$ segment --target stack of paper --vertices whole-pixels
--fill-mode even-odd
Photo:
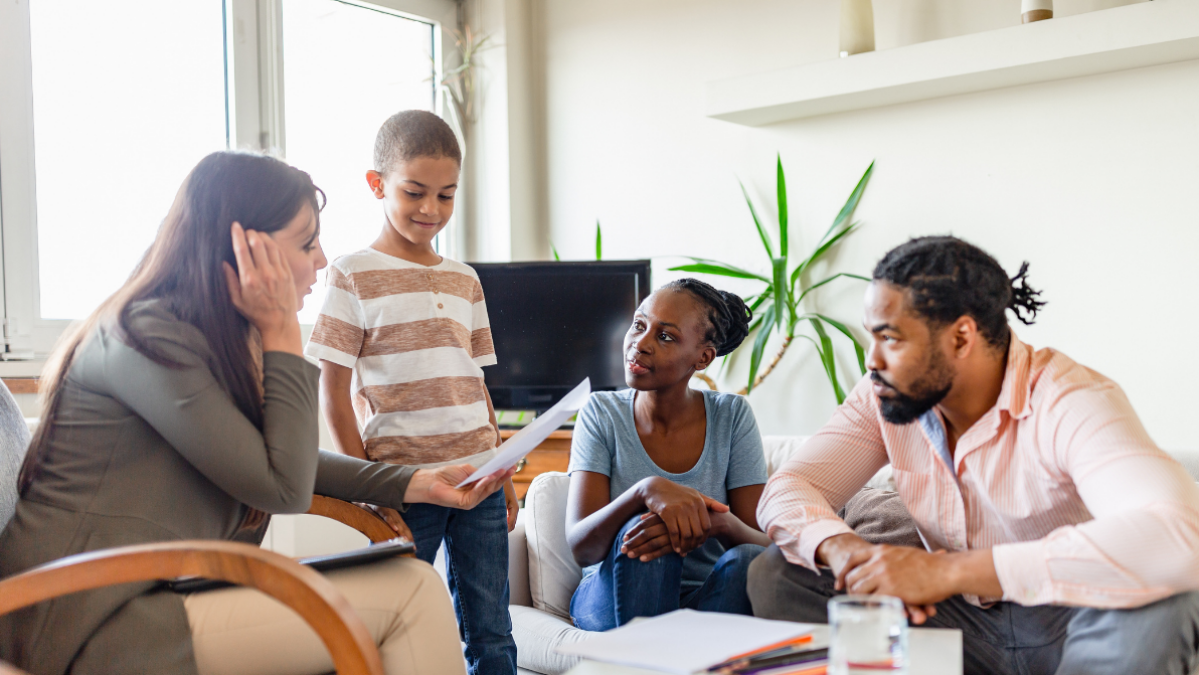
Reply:
[[[596,634],[580,642],[559,647],[557,652],[587,659],[685,675],[707,671],[742,656],[782,643],[790,643],[812,632],[814,626],[789,622],[773,621],[738,615],[694,611],[683,609],[650,619],[640,620],[610,631]]]

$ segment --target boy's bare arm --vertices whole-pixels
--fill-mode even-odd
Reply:
[[[514,530],[520,506],[511,478],[505,481],[503,488],[507,512],[507,523],[509,532]],[[500,433],[496,413],[489,391],[484,385],[485,396],[489,414],[489,420],[496,433],[496,447],[502,444],[503,440]]]
[[[320,402],[336,450],[343,454],[361,459],[367,459],[352,404],[350,391],[352,375],[352,369],[322,359],[319,363],[321,371],[320,384]]]
[[[496,446],[501,445],[503,441],[500,435],[497,417],[489,391],[485,385],[484,386],[485,397],[489,415],[489,421],[496,433]]]

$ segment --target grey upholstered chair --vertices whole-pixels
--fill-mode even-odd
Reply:
[[[31,437],[28,427],[14,397],[4,384],[0,382],[0,530],[3,530],[13,515],[17,498],[17,476]]]

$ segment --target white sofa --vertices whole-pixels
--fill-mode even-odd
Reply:
[[[575,628],[569,619],[569,603],[583,573],[575,562],[565,538],[565,509],[569,478],[562,472],[549,472],[538,476],[531,484],[515,530],[509,536],[509,557],[510,609],[521,674],[540,673],[551,675],[564,672],[574,665],[577,659],[557,655],[555,648],[559,645],[578,641],[587,635],[586,631]],[[768,469],[770,473],[804,441],[805,437],[779,437],[763,438]],[[890,471],[886,468],[870,484],[881,487],[889,483]]]
[[[572,626],[569,616],[570,599],[581,578],[581,570],[572,557],[565,535],[565,512],[568,477],[565,473],[551,472],[539,476],[532,482],[515,529],[509,536],[509,557],[510,609],[521,675],[539,674],[554,675],[564,672],[576,664],[576,659],[556,654],[556,646],[582,640],[588,633]],[[771,473],[795,450],[802,444],[806,437],[767,437],[763,438],[768,468]],[[1173,452],[1194,478],[1199,479],[1199,451]],[[894,490],[888,466],[870,481],[869,486]]]

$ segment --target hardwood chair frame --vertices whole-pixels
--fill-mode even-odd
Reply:
[[[372,511],[367,510],[345,501],[318,495],[314,495],[308,514],[326,517],[340,522],[358,531],[364,535],[373,543],[378,543],[396,538],[396,533],[382,518]]]
[[[311,626],[329,651],[338,675],[384,675],[377,647],[366,627],[334,585],[317,572],[279,554],[252,545],[225,541],[178,541],[121,547],[73,555],[32,569],[0,581],[0,615],[64,595],[118,584],[193,576],[224,581],[259,590],[289,607]],[[395,533],[379,515],[344,501],[316,495],[307,513],[335,519],[365,535],[373,544],[395,538]],[[27,675],[22,671],[0,661],[0,675]]]
[[[343,675],[384,675],[377,647],[365,625],[336,588],[319,573],[281,555],[252,545],[233,542],[196,540],[128,546],[69,556],[0,581],[0,615],[63,595],[118,584],[190,576],[220,580],[257,589],[289,607],[311,626],[329,651],[336,671]]]

